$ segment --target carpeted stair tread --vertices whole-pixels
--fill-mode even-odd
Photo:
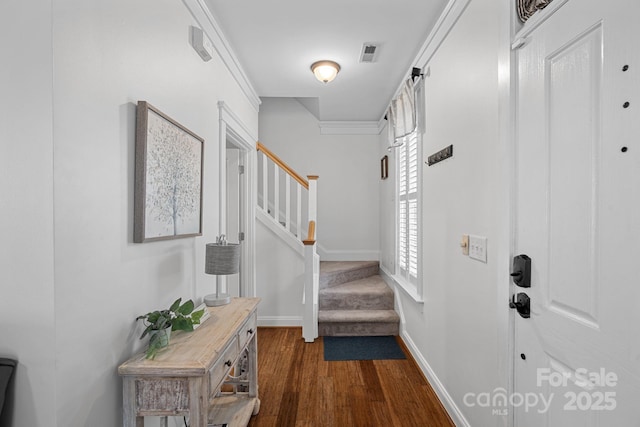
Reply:
[[[394,308],[394,295],[392,291],[380,276],[372,276],[366,278],[322,289],[319,292],[320,310],[349,309],[376,309],[381,310]]]
[[[320,263],[320,288],[330,287],[372,276],[377,275],[379,271],[379,261],[349,261],[345,262],[337,261],[324,261]]]

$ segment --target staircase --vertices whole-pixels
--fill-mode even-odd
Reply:
[[[378,336],[399,334],[399,317],[394,310],[394,294],[379,275],[379,262],[320,262],[317,250],[316,234],[317,210],[317,175],[308,175],[304,178],[261,143],[257,143],[258,159],[258,184],[256,218],[279,238],[300,254],[304,262],[303,299],[302,334],[305,342],[313,342],[319,336]]]
[[[366,262],[320,262],[318,332],[320,336],[366,336],[399,335],[399,317],[394,309],[394,296],[393,292],[379,275],[379,264],[376,260]]]
[[[293,249],[299,252],[304,261],[303,310],[302,332],[305,342],[313,342],[318,336],[318,317],[319,261],[316,240],[317,201],[317,175],[307,175],[307,180],[296,172],[262,144],[259,142],[255,145],[258,152],[258,209],[256,209],[256,218],[269,228]]]

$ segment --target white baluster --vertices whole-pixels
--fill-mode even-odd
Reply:
[[[273,216],[275,220],[279,223],[279,185],[280,169],[278,165],[274,165],[274,197]]]
[[[285,174],[285,226],[288,231],[291,232],[291,192],[290,185],[291,179],[288,174]]]
[[[262,180],[263,202],[262,207],[265,212],[268,212],[268,159],[267,155],[263,153],[262,156],[262,164],[263,174]]]
[[[302,185],[296,181],[297,192],[296,205],[297,203],[296,210],[296,217],[297,225],[296,229],[299,240],[304,240],[302,226]]]

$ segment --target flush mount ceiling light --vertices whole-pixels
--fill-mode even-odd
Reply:
[[[325,60],[315,62],[311,66],[311,70],[319,81],[326,83],[332,81],[340,70],[340,65],[333,61]]]

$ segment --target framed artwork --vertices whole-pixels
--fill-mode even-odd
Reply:
[[[137,107],[135,162],[134,221],[134,243],[140,243],[161,240],[198,236],[202,234],[202,189],[204,140],[145,101],[139,101]]]
[[[385,155],[381,160],[381,179],[383,180],[388,178],[389,167],[388,164],[388,155]]]

